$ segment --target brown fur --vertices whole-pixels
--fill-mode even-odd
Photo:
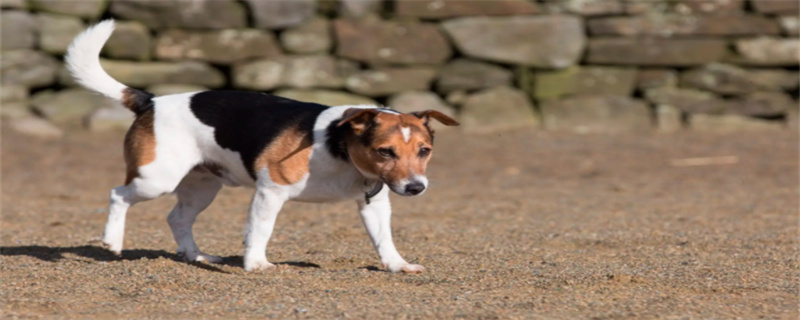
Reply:
[[[138,177],[138,168],[154,161],[156,156],[155,147],[156,149],[156,142],[154,132],[154,112],[151,110],[137,117],[127,133],[124,144],[124,155],[127,167],[127,172],[125,182],[127,186],[134,178]]]
[[[270,177],[273,182],[280,185],[290,185],[299,182],[309,171],[309,160],[314,138],[309,134],[303,133],[295,128],[284,132],[260,154],[255,163],[255,171],[258,171],[265,166],[268,168]]]
[[[429,131],[425,126],[424,120],[412,114],[402,114],[378,113],[372,120],[375,126],[372,133],[372,139],[369,146],[365,146],[355,139],[348,144],[352,161],[361,169],[379,176],[389,182],[394,182],[411,177],[416,174],[424,175],[430,155],[422,158],[418,156],[419,149],[423,147],[432,148],[432,138]],[[386,159],[375,152],[375,148],[392,147],[398,159]],[[410,129],[409,142],[405,141],[401,131],[404,127]]]
[[[137,103],[136,99],[136,95],[134,89],[130,88],[123,89],[122,105],[128,109],[132,111],[136,112]]]

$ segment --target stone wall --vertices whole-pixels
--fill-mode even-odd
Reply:
[[[457,116],[467,131],[490,131],[527,126],[580,132],[703,129],[778,128],[796,123],[800,53],[797,0],[510,0],[479,1],[445,0],[349,0],[329,1],[205,0],[183,1],[121,0],[2,0],[2,114],[18,131],[57,137],[63,128],[85,127],[97,131],[127,127],[133,116],[108,100],[78,88],[62,66],[61,57],[72,38],[93,22],[106,18],[118,19],[117,29],[105,48],[103,65],[112,76],[126,84],[160,94],[210,89],[239,89],[267,91],[295,99],[329,104],[380,103],[400,110],[437,109]]]

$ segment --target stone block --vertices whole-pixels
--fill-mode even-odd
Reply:
[[[446,30],[460,52],[469,57],[504,63],[538,67],[543,68],[564,68],[577,63],[580,58],[584,48],[586,40],[581,19],[571,16],[548,16],[486,17],[472,17],[453,19],[442,23],[442,27]]]

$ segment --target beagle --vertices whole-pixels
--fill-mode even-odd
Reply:
[[[296,101],[263,93],[240,91],[205,91],[156,97],[149,93],[129,87],[115,80],[103,70],[99,58],[100,51],[114,30],[114,20],[106,20],[84,31],[70,45],[65,59],[68,69],[82,86],[118,101],[135,113],[136,117],[124,140],[124,156],[127,167],[125,184],[111,190],[109,214],[102,242],[112,253],[121,254],[126,213],[131,205],[171,193],[177,194],[178,202],[166,218],[178,247],[177,252],[189,261],[221,262],[221,258],[203,253],[196,245],[192,232],[192,226],[200,212],[209,206],[222,186],[247,186],[255,189],[248,216],[244,247],[244,270],[256,271],[274,267],[266,258],[267,243],[272,233],[278,212],[286,201],[321,202],[355,200],[364,224],[384,267],[393,272],[423,272],[423,266],[408,263],[398,252],[393,243],[390,225],[391,210],[388,189],[403,196],[421,195],[428,186],[426,166],[433,153],[433,132],[428,123],[431,118],[450,126],[458,125],[457,121],[437,111],[424,111],[407,114],[367,105],[329,107],[324,105]]]

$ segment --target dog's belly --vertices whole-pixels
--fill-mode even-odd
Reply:
[[[210,174],[216,176],[223,185],[227,186],[234,187],[251,184],[232,174],[230,170],[216,163],[212,162],[208,162],[196,166],[193,170],[195,172]]]
[[[291,185],[280,185],[270,181],[267,168],[258,174],[263,176],[261,182],[256,182],[245,173],[241,172],[243,168],[235,168],[212,161],[208,161],[195,167],[193,171],[211,174],[217,177],[223,185],[235,187],[240,186],[255,188],[262,183],[267,184],[269,188],[276,188],[283,189],[289,200],[293,201],[314,203],[335,202],[355,199],[364,194],[363,179],[349,172],[340,172],[333,174],[306,175],[301,181]]]
[[[242,160],[241,155],[237,152],[225,149],[215,144],[215,140],[205,139],[204,144],[203,164],[211,169],[217,169],[210,172],[214,174],[219,178],[224,185],[229,186],[236,186],[255,187],[255,180],[249,173]]]

